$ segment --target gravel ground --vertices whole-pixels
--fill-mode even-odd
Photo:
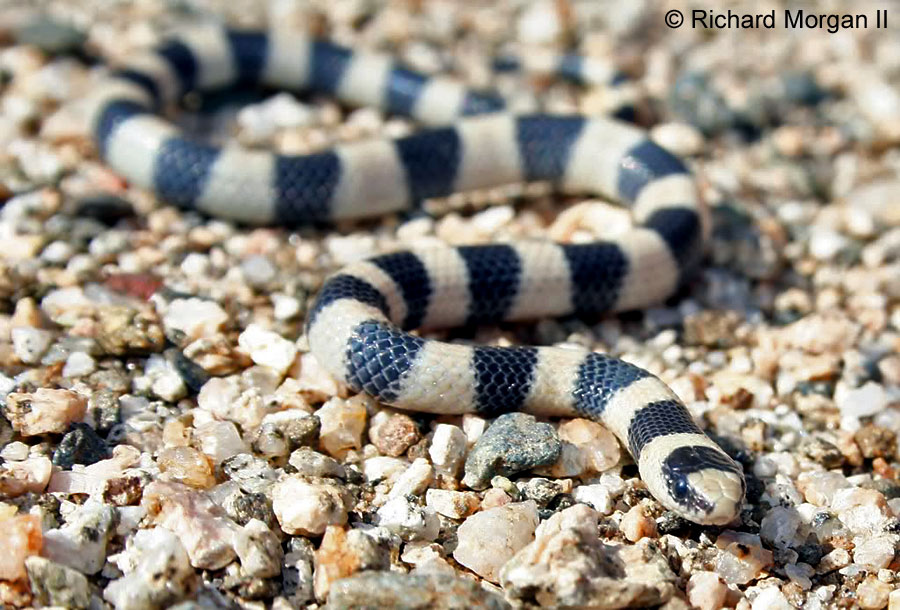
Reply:
[[[356,608],[661,607],[675,609],[899,608],[900,468],[900,50],[899,30],[874,28],[875,9],[897,5],[853,3],[853,11],[869,15],[869,28],[829,33],[826,29],[712,30],[664,27],[666,9],[709,8],[716,4],[539,0],[532,2],[207,0],[57,1],[0,4],[0,540],[0,601],[5,607],[140,608]],[[607,202],[558,196],[546,185],[522,185],[428,202],[429,213],[300,231],[243,228],[173,209],[125,183],[98,161],[78,103],[106,71],[98,57],[116,58],[187,22],[213,18],[239,25],[309,30],[350,46],[387,50],[422,72],[455,74],[475,86],[498,89],[515,107],[598,113],[627,101],[658,143],[687,158],[715,222],[706,267],[679,297],[644,312],[597,321],[557,320],[432,335],[491,344],[577,344],[635,361],[671,384],[703,426],[743,465],[749,485],[741,518],[726,528],[699,528],[666,511],[650,497],[628,457],[605,428],[585,420],[541,421],[527,415],[439,417],[393,411],[335,384],[308,353],[301,321],[324,276],[352,260],[413,245],[500,242],[527,236],[584,242],[622,229],[630,218]],[[178,121],[215,142],[227,139],[297,153],[378,134],[401,135],[416,128],[410,121],[367,109],[349,110],[323,98],[248,94],[192,99]],[[493,58],[545,49],[573,50],[619,67],[630,79],[625,87],[577,87],[538,75],[492,71]],[[779,1],[747,5],[750,12],[785,9]]]

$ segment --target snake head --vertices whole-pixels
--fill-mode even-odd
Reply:
[[[689,520],[702,525],[725,525],[734,520],[740,511],[746,487],[741,467],[717,447],[707,440],[707,444],[683,444],[664,448],[659,446],[658,455],[641,455],[641,472],[651,491],[666,506]]]

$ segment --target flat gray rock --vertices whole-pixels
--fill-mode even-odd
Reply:
[[[510,476],[537,467],[553,464],[559,457],[561,450],[561,443],[553,426],[549,424],[537,422],[533,416],[522,413],[509,413],[498,417],[481,436],[468,455],[465,465],[465,475],[463,483],[472,489],[485,489],[495,475]]]

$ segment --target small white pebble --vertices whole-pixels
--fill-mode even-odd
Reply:
[[[437,473],[454,477],[458,474],[466,453],[466,434],[457,426],[446,424],[439,424],[435,427],[429,451],[429,455]]]
[[[36,364],[49,347],[53,339],[54,334],[50,331],[31,327],[18,327],[12,329],[11,334],[14,352],[20,361],[27,364]]]
[[[794,607],[790,604],[785,596],[778,587],[771,586],[762,589],[752,603],[751,610],[794,610]]]
[[[885,409],[889,403],[888,397],[882,385],[870,381],[859,388],[843,391],[835,390],[835,401],[843,416],[857,418],[875,415]]]
[[[0,450],[0,458],[10,461],[21,461],[26,459],[29,454],[29,446],[26,444],[19,441],[10,442]]]
[[[197,298],[190,298],[186,299],[175,299],[168,306],[163,317],[163,324],[168,332],[174,331],[183,333],[191,340],[217,333],[228,320],[228,315],[216,302]]]
[[[62,376],[68,378],[88,375],[96,370],[96,363],[93,357],[84,352],[72,352],[68,357],[62,371]]]
[[[289,476],[275,483],[272,488],[272,508],[283,531],[293,535],[321,535],[328,525],[343,525],[347,520],[348,513],[347,500],[336,485],[311,483],[298,476]]]
[[[513,503],[474,514],[461,524],[457,531],[458,544],[452,555],[456,561],[487,580],[498,584],[501,567],[517,552],[534,539],[534,533],[539,521],[536,504],[530,500],[522,503]]]
[[[247,352],[252,360],[257,364],[269,367],[280,374],[284,374],[293,362],[298,350],[294,343],[285,339],[275,332],[269,331],[254,323],[249,325],[245,331],[238,337],[238,342],[241,348]]]
[[[428,541],[433,541],[437,538],[440,528],[440,523],[433,509],[429,507],[423,508],[415,505],[405,497],[396,497],[389,500],[377,511],[377,524],[398,535],[405,541],[421,540]]]
[[[475,512],[480,505],[480,501],[477,495],[473,492],[465,492],[436,489],[428,489],[426,493],[426,505],[433,509],[437,513],[453,519],[459,519],[464,518]]]
[[[650,133],[651,139],[662,147],[676,155],[683,156],[690,156],[699,154],[703,150],[704,142],[704,137],[696,128],[686,123],[670,122],[655,126]]]
[[[393,498],[410,495],[418,495],[422,493],[433,480],[434,470],[431,464],[425,458],[417,458],[407,469],[403,474],[398,477],[389,494],[389,498]]]
[[[301,308],[301,303],[296,297],[283,294],[276,293],[271,295],[271,299],[273,304],[273,312],[276,319],[281,320],[289,320],[297,316]]]
[[[698,610],[718,610],[723,607],[728,589],[716,572],[700,571],[692,574],[687,585],[687,594],[690,605]]]

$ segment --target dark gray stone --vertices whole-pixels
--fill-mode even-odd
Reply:
[[[94,219],[108,226],[113,226],[121,220],[135,215],[134,208],[130,202],[120,197],[109,194],[98,194],[84,197],[76,202],[76,216]]]
[[[264,493],[249,493],[239,492],[227,500],[223,505],[227,515],[233,520],[241,525],[245,525],[252,519],[257,519],[265,523],[271,529],[277,532],[278,523],[270,502]]]
[[[199,392],[202,387],[211,377],[202,367],[186,356],[179,349],[170,349],[165,351],[165,355],[189,389],[194,392]]]
[[[63,469],[70,469],[75,464],[89,465],[104,459],[108,456],[108,449],[106,443],[89,425],[82,423],[74,423],[63,437],[52,458],[52,463]]]
[[[550,424],[537,422],[533,416],[522,413],[510,413],[498,417],[481,436],[468,455],[465,465],[464,484],[473,489],[485,489],[495,475],[510,476],[540,466],[553,464],[558,458],[561,450],[561,444],[554,428]]]
[[[48,16],[42,15],[20,28],[16,33],[16,41],[21,44],[27,44],[35,46],[48,54],[63,54],[70,53],[80,50],[86,39],[86,32]]]

